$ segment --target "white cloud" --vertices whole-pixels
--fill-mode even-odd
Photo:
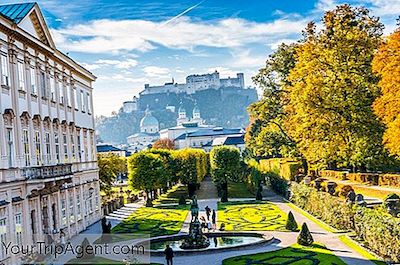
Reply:
[[[156,66],[146,66],[148,67],[144,67],[143,70],[145,73],[147,77],[165,77],[169,75],[170,74],[170,70],[167,68],[160,67]]]
[[[266,56],[266,55],[262,56],[258,55],[252,55],[250,49],[236,49],[232,51],[232,57],[233,57],[232,61],[230,65],[233,67],[238,68],[259,68],[265,64]]]
[[[138,63],[136,60],[132,59],[119,60],[115,59],[99,59],[93,63],[89,63],[81,62],[80,64],[87,69],[91,71],[99,69],[105,67],[110,67],[110,66],[114,67],[118,69],[129,69],[134,67],[138,65]]]
[[[69,51],[92,53],[105,53],[110,52],[114,53],[133,50],[144,51],[156,48],[154,45],[161,45],[169,48],[182,49],[192,51],[195,46],[220,47],[232,48],[241,47],[253,43],[263,43],[272,38],[274,39],[296,33],[297,34],[303,29],[308,20],[299,18],[294,19],[286,18],[278,19],[271,22],[259,23],[237,18],[232,18],[209,22],[194,21],[186,17],[180,17],[172,23],[157,22],[142,20],[96,20],[83,24],[75,25],[65,28],[54,30],[55,40],[62,49]]]

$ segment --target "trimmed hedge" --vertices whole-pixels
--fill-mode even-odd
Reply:
[[[319,172],[321,177],[326,178],[332,178],[340,180],[345,180],[347,179],[351,181],[362,183],[366,183],[374,185],[400,187],[400,174],[388,174],[366,173],[350,173],[346,171],[323,170]]]
[[[381,256],[389,259],[395,262],[400,262],[400,218],[393,217],[381,209],[369,209],[364,207],[352,206],[327,193],[319,192],[312,188],[302,185],[296,183],[292,183],[291,188],[291,201],[308,212],[334,227],[341,230],[352,230],[356,231],[358,238],[362,241],[372,250]]]
[[[271,172],[276,174],[282,177],[287,180],[294,180],[294,176],[295,176],[299,173],[299,169],[303,167],[300,161],[284,158],[273,158],[271,159],[266,159],[260,160],[259,165],[260,163],[260,170],[264,172]]]

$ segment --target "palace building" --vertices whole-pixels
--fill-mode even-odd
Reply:
[[[59,242],[62,233],[68,238],[80,232],[101,218],[98,169],[96,159],[94,119],[92,96],[93,90],[92,85],[96,77],[56,48],[39,7],[36,3],[0,5],[0,77],[1,81],[0,98],[0,242],[7,242],[31,244],[40,241],[52,240]],[[18,257],[5,253],[4,248],[0,248],[0,264],[15,264]]]

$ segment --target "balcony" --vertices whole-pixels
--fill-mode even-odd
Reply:
[[[69,176],[72,175],[72,164],[63,164],[61,165],[42,166],[25,168],[21,169],[22,175],[26,180],[47,179],[61,177]]]

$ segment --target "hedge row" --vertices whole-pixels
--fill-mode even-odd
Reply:
[[[372,250],[381,256],[389,259],[395,262],[400,262],[400,218],[393,217],[381,209],[369,209],[364,207],[352,206],[326,193],[316,191],[316,190],[307,186],[294,183],[291,184],[291,201],[306,211],[334,227],[341,230],[352,230],[356,231],[358,237]]]
[[[345,171],[323,170],[319,172],[321,177],[338,179],[343,180],[349,179],[348,180],[362,183],[366,183],[374,185],[400,187],[400,174],[388,174],[366,173],[349,173]]]
[[[276,174],[286,179],[287,180],[294,180],[294,176],[298,174],[299,170],[302,166],[300,162],[298,161],[285,158],[273,158],[271,159],[266,159],[260,160],[259,165],[260,163],[260,170],[264,172],[271,172]]]

